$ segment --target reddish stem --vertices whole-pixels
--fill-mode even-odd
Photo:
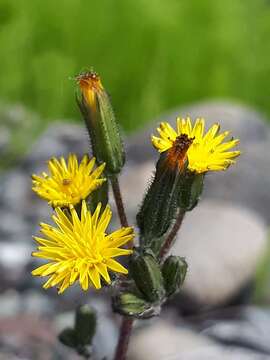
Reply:
[[[122,320],[118,342],[115,354],[114,360],[125,360],[126,358],[129,342],[133,324],[133,319],[125,316]],[[116,177],[111,178],[111,183],[114,197],[121,225],[124,227],[128,227],[128,223],[124,207],[121,193],[118,178]],[[133,247],[133,241],[130,241],[128,245],[129,249]]]
[[[185,211],[181,209],[180,208],[175,222],[175,223],[172,228],[168,235],[166,240],[163,245],[160,251],[160,259],[163,259],[166,255],[172,246],[173,244],[173,242],[181,226],[185,215]]]
[[[132,329],[133,324],[134,320],[132,318],[124,317],[121,324],[119,338],[114,358],[114,360],[125,360],[126,358],[128,347]]]

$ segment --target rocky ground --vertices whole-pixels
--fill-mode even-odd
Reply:
[[[186,219],[173,252],[186,257],[189,264],[189,271],[183,291],[169,303],[160,318],[137,324],[131,344],[129,356],[130,360],[164,359],[168,360],[219,359],[249,360],[270,359],[270,314],[269,309],[243,305],[249,303],[257,269],[268,250],[267,231],[270,221],[270,179],[269,175],[270,159],[270,129],[259,114],[245,107],[224,103],[203,103],[168,114],[162,118],[174,124],[176,115],[204,116],[209,123],[219,121],[224,129],[231,129],[234,136],[240,138],[243,153],[237,164],[226,172],[207,176],[205,189],[201,203]],[[109,359],[116,341],[119,318],[110,314],[110,305],[105,292],[98,294],[83,294],[75,287],[62,296],[57,296],[54,289],[45,292],[40,286],[40,281],[31,277],[30,272],[37,262],[30,257],[34,244],[30,237],[38,232],[38,223],[49,219],[47,205],[32,194],[30,174],[44,170],[46,160],[52,156],[67,155],[70,151],[82,155],[89,146],[86,132],[82,126],[60,123],[52,124],[16,166],[0,175],[0,269],[1,273],[0,292],[0,360],[18,360],[77,359],[76,355],[57,342],[56,335],[65,326],[72,322],[74,307],[80,303],[91,302],[100,315],[98,333],[95,339],[95,347],[98,360],[105,356]],[[158,119],[147,129],[127,139],[127,165],[121,176],[121,184],[129,218],[133,222],[145,188],[149,182],[157,155],[151,148],[149,137],[158,123]]]

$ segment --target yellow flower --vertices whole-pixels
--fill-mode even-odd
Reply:
[[[90,193],[100,187],[106,179],[104,178],[99,178],[103,171],[105,166],[105,163],[93,170],[95,163],[95,158],[89,159],[86,154],[79,165],[76,155],[70,153],[67,164],[63,156],[59,160],[53,157],[48,163],[48,167],[50,172],[50,176],[43,171],[42,176],[33,175],[33,191],[37,193],[42,198],[46,200],[54,207],[60,206],[63,207],[68,207],[70,204],[75,205],[81,202],[82,199],[86,199]]]
[[[82,93],[85,100],[89,105],[90,106],[96,107],[96,94],[104,89],[103,88],[100,78],[98,74],[92,71],[90,72],[83,73],[77,76],[76,79],[78,83]]]
[[[160,137],[152,136],[152,144],[161,153],[173,148],[175,146],[179,146],[179,141],[181,144],[184,133],[190,140],[190,145],[187,150],[186,154],[188,159],[188,166],[189,170],[199,173],[204,173],[208,171],[217,171],[224,170],[235,163],[235,158],[240,155],[240,151],[228,151],[239,143],[239,139],[231,139],[226,142],[222,142],[229,134],[229,130],[219,134],[220,124],[214,124],[204,135],[205,122],[203,118],[198,118],[193,127],[190,118],[184,119],[177,118],[177,132],[166,122],[162,122],[157,130],[159,133]]]
[[[33,271],[31,275],[40,276],[50,276],[48,280],[43,286],[46,289],[54,286],[58,286],[58,294],[63,293],[66,289],[78,280],[83,290],[87,290],[91,285],[97,289],[101,289],[101,276],[107,283],[111,282],[108,270],[125,274],[129,272],[119,263],[112,258],[131,254],[133,250],[122,249],[121,246],[133,239],[134,235],[133,228],[129,227],[119,229],[109,234],[105,232],[111,219],[112,214],[109,205],[105,208],[104,212],[100,214],[101,206],[100,202],[93,214],[87,209],[86,201],[82,201],[81,216],[79,217],[74,207],[70,204],[70,214],[58,208],[55,209],[56,214],[51,217],[57,225],[57,227],[42,223],[41,226],[41,232],[45,238],[37,237],[33,237],[39,245],[38,252],[32,252],[33,256],[49,260],[47,264],[41,266]]]

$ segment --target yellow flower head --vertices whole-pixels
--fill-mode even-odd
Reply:
[[[61,207],[68,207],[70,204],[75,205],[81,202],[82,199],[86,199],[90,193],[100,187],[106,179],[100,177],[104,169],[105,163],[93,170],[95,163],[95,158],[89,159],[86,154],[79,165],[76,155],[70,153],[67,164],[63,156],[59,160],[53,157],[48,163],[50,175],[44,172],[43,171],[42,176],[33,175],[33,191],[37,193],[42,198],[46,200],[54,207],[60,206]]]
[[[31,275],[40,276],[49,276],[48,281],[42,286],[46,289],[54,286],[58,286],[58,294],[63,293],[66,289],[78,280],[83,290],[87,290],[91,285],[97,289],[101,289],[101,277],[108,283],[111,282],[108,270],[125,274],[129,272],[119,263],[112,258],[131,254],[132,250],[119,248],[134,238],[133,228],[129,227],[119,229],[109,234],[105,232],[111,219],[112,214],[109,206],[101,213],[101,204],[99,204],[92,215],[88,209],[85,201],[82,201],[81,216],[79,217],[74,207],[70,204],[70,214],[65,213],[61,208],[55,208],[56,213],[52,218],[57,225],[57,227],[42,223],[41,226],[41,232],[44,237],[33,237],[39,245],[38,252],[32,252],[33,256],[49,260],[47,264],[41,266],[33,271]]]
[[[103,90],[103,87],[100,78],[98,74],[92,71],[90,72],[86,72],[79,75],[76,78],[78,84],[85,100],[89,106],[94,107],[96,107],[96,100],[95,98],[97,93]]]
[[[203,118],[198,118],[193,127],[190,118],[184,119],[177,118],[177,132],[166,122],[162,122],[157,130],[159,133],[160,137],[152,136],[152,144],[160,153],[170,150],[168,153],[169,160],[176,157],[175,154],[179,155],[179,149],[182,151],[183,155],[180,159],[183,164],[183,157],[186,155],[188,159],[188,169],[197,173],[204,173],[208,171],[217,171],[224,170],[235,163],[235,158],[240,155],[240,151],[228,151],[239,143],[239,139],[231,139],[226,142],[222,142],[229,134],[228,130],[219,134],[220,124],[214,124],[204,135],[205,122]],[[189,143],[188,148],[185,144]],[[185,139],[183,135],[187,136]]]

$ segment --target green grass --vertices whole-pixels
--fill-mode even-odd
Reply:
[[[269,89],[270,77],[270,2],[265,0],[229,0],[225,1],[209,0],[98,0],[0,0],[0,99],[9,102],[21,102],[31,109],[38,112],[44,120],[41,126],[50,119],[61,118],[80,119],[74,100],[74,81],[69,79],[85,67],[93,66],[102,76],[104,85],[110,92],[117,115],[124,128],[128,131],[142,126],[145,121],[172,107],[198,100],[216,97],[226,97],[254,106],[270,115]]]

